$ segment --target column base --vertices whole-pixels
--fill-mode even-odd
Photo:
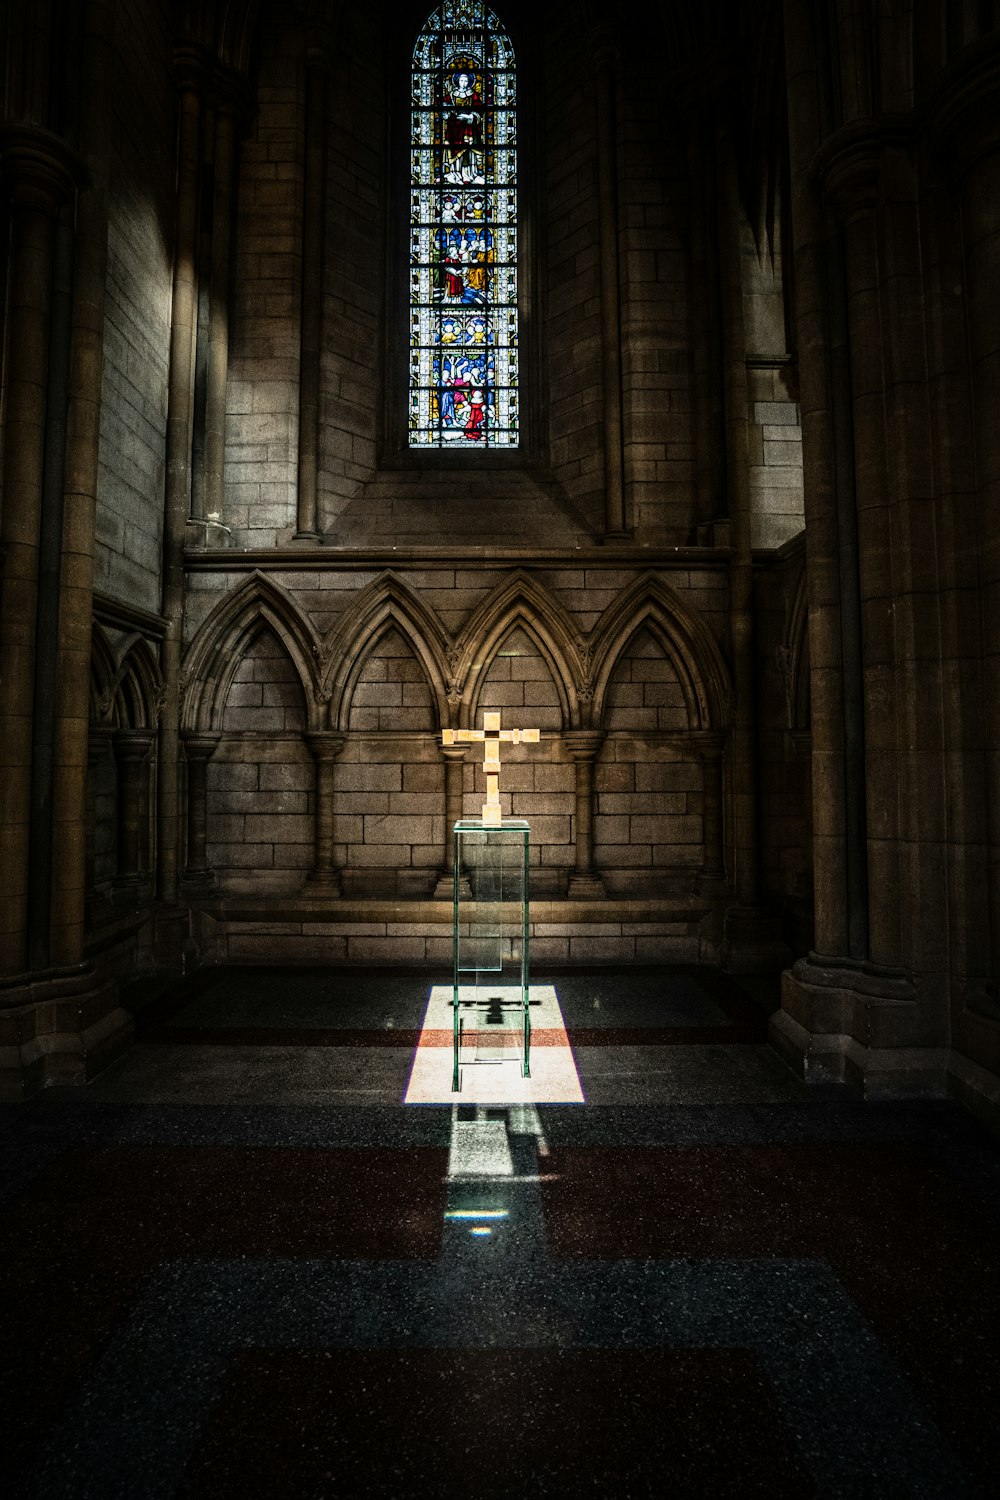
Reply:
[[[454,896],[454,878],[452,872],[444,872],[439,876],[433,891],[433,899],[452,901]],[[460,899],[471,899],[471,887],[467,876],[460,876],[458,892]]]
[[[599,875],[592,871],[586,872],[575,872],[570,875],[567,885],[567,898],[582,900],[603,898],[606,894],[603,881]]]
[[[339,898],[342,893],[342,881],[340,872],[336,870],[322,871],[312,870],[306,877],[303,888],[304,893],[319,895],[330,898]]]
[[[119,1006],[117,982],[96,973],[85,964],[64,970],[51,970],[15,978],[0,986],[0,1102],[17,1102],[29,1098],[45,1087],[61,1084],[82,1084],[95,1076],[127,1047],[133,1036],[133,1016]]]
[[[782,1008],[770,1019],[770,1041],[800,1076],[813,1081],[841,1081],[866,1097],[937,1096],[947,1091],[948,1053],[922,1023],[913,985],[905,975],[862,962],[828,959],[813,953],[782,974]]]
[[[732,906],[725,912],[722,944],[719,956],[720,966],[728,973],[776,973],[786,968],[792,959],[792,953],[782,936],[780,919],[762,908],[743,906]]]

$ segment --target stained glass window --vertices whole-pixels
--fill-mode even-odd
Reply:
[[[409,447],[471,450],[518,445],[518,378],[516,96],[513,47],[496,17],[480,0],[448,0],[434,8],[420,33],[413,53],[411,125]]]

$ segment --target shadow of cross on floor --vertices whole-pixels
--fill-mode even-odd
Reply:
[[[490,996],[487,1005],[488,1006],[484,1024],[491,1026],[503,1026],[503,1017],[502,1000],[500,996]]]

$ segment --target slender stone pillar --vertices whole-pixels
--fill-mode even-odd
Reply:
[[[461,819],[463,811],[464,779],[464,768],[467,752],[467,745],[440,746],[445,763],[445,816],[443,868],[434,890],[435,899],[452,901],[454,888],[454,824]],[[460,883],[463,894],[470,895],[467,876],[460,872]]]
[[[142,868],[142,826],[148,812],[143,769],[154,740],[154,731],[144,730],[117,730],[113,737],[113,747],[118,769],[118,871],[114,883],[115,896],[136,897],[148,883],[148,872]]]
[[[91,921],[108,906],[105,899],[97,900],[97,813],[96,780],[98,769],[104,762],[108,754],[111,732],[108,727],[92,728],[88,741],[86,811],[86,885],[88,914]]]
[[[177,207],[173,283],[166,447],[166,476],[162,612],[167,622],[163,645],[164,704],[160,722],[159,787],[158,894],[167,905],[176,903],[178,892],[180,826],[179,821],[179,684],[184,598],[183,550],[190,503],[193,402],[193,358],[197,306],[196,265],[201,113],[204,66],[202,55],[194,49],[179,49],[176,57],[179,97]]]
[[[214,872],[208,867],[206,853],[207,831],[207,765],[217,747],[221,737],[218,733],[208,734],[185,734],[184,749],[187,766],[187,855],[184,877],[184,887],[194,889],[208,889],[214,884]]]
[[[603,421],[605,480],[605,540],[626,539],[624,453],[621,343],[617,147],[617,95],[616,78],[618,55],[616,49],[601,37],[595,56],[597,103],[597,159],[600,255]]]
[[[703,773],[703,862],[699,883],[702,890],[721,886],[725,879],[723,827],[723,758],[726,736],[720,731],[697,731],[691,738],[702,763]]]
[[[602,730],[578,730],[564,732],[563,741],[575,764],[575,867],[569,878],[567,893],[571,899],[601,898],[605,894],[603,881],[593,867],[593,764],[605,736]]]
[[[0,518],[0,553],[3,557],[3,585],[0,596],[0,974],[17,974],[27,967],[27,945],[32,745],[39,554],[45,439],[49,321],[56,218],[60,204],[72,186],[65,149],[42,132],[6,128],[0,136],[3,173],[10,185],[9,342],[6,358],[6,415],[3,460],[3,506]]]
[[[326,161],[326,98],[327,52],[319,37],[310,37],[307,43],[306,82],[306,105],[303,210],[303,249],[301,307],[298,465],[297,540],[318,540],[317,490],[319,447],[320,360],[322,345],[322,280]]]
[[[345,746],[346,738],[343,734],[328,732],[317,732],[306,735],[306,743],[316,763],[315,823],[315,863],[307,878],[306,884],[330,896],[338,896],[341,891],[341,876],[334,859],[334,832],[335,800],[334,767]]]
[[[200,539],[208,544],[226,534],[216,530],[223,524],[226,402],[230,321],[232,238],[237,151],[236,146],[239,105],[234,95],[225,94],[219,104],[216,112],[210,301],[205,412],[204,536]]]

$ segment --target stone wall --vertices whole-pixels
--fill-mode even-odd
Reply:
[[[303,40],[284,5],[268,6],[262,23],[260,80],[257,92],[259,108],[250,137],[242,145],[238,193],[240,213],[236,243],[227,409],[224,521],[243,545],[270,545],[291,535],[295,525],[298,445],[298,403],[303,135]]]
[[[172,266],[171,259],[174,88],[171,73],[169,7],[165,0],[143,5],[134,1],[117,7],[113,136],[108,231],[108,269],[105,306],[99,493],[96,521],[95,587],[113,599],[159,611]]]
[[[306,733],[317,727],[342,731],[345,745],[333,768],[335,860],[347,895],[430,895],[446,864],[445,781],[440,739],[448,662],[459,671],[459,722],[481,725],[484,710],[500,709],[504,726],[541,729],[540,745],[504,747],[501,798],[504,815],[530,819],[534,889],[539,896],[564,894],[576,857],[576,769],[564,735],[593,719],[607,737],[596,766],[594,856],[608,891],[623,894],[692,889],[703,863],[703,772],[695,741],[690,670],[649,612],[658,594],[637,593],[627,571],[612,567],[525,571],[404,569],[401,574],[305,567],[271,575],[228,573],[221,553],[217,572],[199,568],[195,580],[224,586],[189,593],[189,693],[200,694],[198,661],[222,658],[236,667],[215,710],[202,698],[200,729],[218,729],[222,742],[209,767],[209,858],[223,890],[249,889],[257,869],[266,888],[297,889],[310,868],[314,836]],[[725,574],[719,570],[677,568],[679,591],[662,605],[681,622],[709,619],[725,631]],[[478,817],[487,792],[479,758],[471,749],[464,765],[463,815]],[[595,708],[579,696],[587,679],[578,643],[588,637],[598,644],[592,670],[605,687]],[[598,643],[624,608],[618,647]],[[707,680],[712,633],[706,631],[703,660],[693,666]],[[299,646],[308,639],[315,643],[306,658]]]

